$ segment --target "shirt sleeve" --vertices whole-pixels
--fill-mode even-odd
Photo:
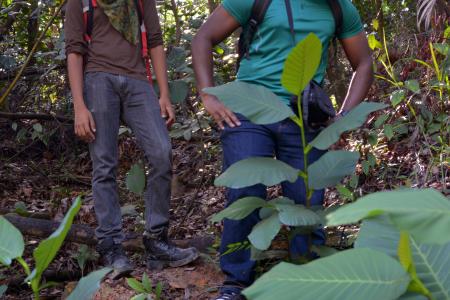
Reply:
[[[83,18],[82,5],[80,0],[69,0],[66,7],[65,19],[64,28],[65,44],[66,56],[71,53],[77,53],[83,55],[87,54],[87,44],[83,37],[84,33],[84,27]]]
[[[245,25],[250,17],[252,8],[253,6],[254,0],[223,0],[222,5],[227,12],[242,26]]]
[[[155,0],[143,0],[144,11],[143,13],[144,17],[144,21],[148,34],[148,49],[154,48],[163,44],[162,32],[156,7],[156,3]]]
[[[349,38],[358,34],[363,31],[363,27],[359,13],[356,8],[350,0],[341,0],[340,2],[343,14],[343,20],[342,31],[338,37],[340,39]]]

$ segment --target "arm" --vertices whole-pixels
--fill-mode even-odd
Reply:
[[[67,4],[65,24],[64,28],[66,48],[68,74],[70,86],[73,98],[75,116],[74,117],[74,124],[75,134],[84,141],[91,142],[95,139],[95,123],[91,113],[86,107],[83,96],[83,57],[87,52],[87,45],[83,38],[84,26],[82,19],[82,6],[80,1],[76,0],[69,0]]]
[[[340,111],[349,111],[360,103],[366,96],[370,88],[373,81],[373,62],[370,49],[364,31],[355,36],[341,40],[341,42],[347,57],[349,60],[354,72],[352,78],[348,91]]]
[[[224,121],[231,127],[239,126],[240,123],[235,114],[224,106],[215,96],[207,94],[202,91],[204,88],[214,86],[213,73],[213,46],[219,43],[232,34],[236,29],[240,27],[239,23],[220,5],[201,27],[193,40],[192,47],[192,51],[193,65],[195,72],[197,83],[197,88],[206,110],[214,119],[220,128],[224,128]]]
[[[150,49],[150,54],[152,61],[153,67],[160,92],[160,97],[159,102],[161,110],[161,114],[163,118],[167,118],[166,123],[169,127],[175,120],[175,115],[174,110],[171,103],[169,91],[167,72],[166,57],[164,49],[162,45],[159,45]]]
[[[83,96],[83,55],[74,52],[69,54],[67,60],[68,73],[70,86],[73,98],[74,110],[75,116],[74,125],[75,133],[78,137],[87,142],[92,142],[95,138],[95,123],[91,113],[86,107]]]

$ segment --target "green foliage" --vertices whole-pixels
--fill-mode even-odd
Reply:
[[[26,281],[30,281],[32,287],[35,294],[38,293],[42,275],[49,265],[53,260],[61,246],[72,224],[74,218],[81,206],[81,199],[79,196],[72,205],[56,231],[51,234],[49,238],[43,240],[33,252],[33,256],[35,260],[35,268],[31,274],[27,277]]]
[[[410,235],[406,232],[401,232],[400,236],[400,240],[398,246],[398,257],[401,264],[411,277],[411,281],[408,287],[408,291],[410,291],[422,294],[430,298],[431,296],[430,292],[424,285],[418,277],[412,255],[410,244]]]
[[[0,288],[0,297],[4,296],[3,295],[6,291],[8,287],[5,285],[1,285]]]
[[[144,299],[153,300],[159,300],[162,294],[163,286],[161,282],[157,283],[153,290],[153,285],[151,281],[145,272],[142,277],[142,283],[134,278],[127,278],[127,283],[129,287],[139,294],[131,298],[131,300],[146,300]],[[156,295],[154,299],[150,294]]]
[[[81,278],[77,285],[67,299],[68,300],[78,300],[83,299],[87,300],[92,299],[94,294],[100,287],[100,283],[105,276],[113,270],[110,268],[105,268],[98,270],[91,273],[85,277]]]
[[[336,185],[342,180],[342,178],[353,173],[356,165],[359,159],[359,153],[339,150],[340,151],[330,151],[325,154],[317,161],[309,166],[308,171],[309,187],[316,189],[320,189]]]
[[[92,252],[88,246],[84,244],[83,244],[79,246],[77,253],[72,256],[76,259],[76,260],[81,270],[82,274],[84,273],[85,266],[88,261],[93,261],[97,258],[95,252]]]
[[[219,222],[226,218],[233,220],[240,220],[246,217],[256,209],[263,207],[268,206],[268,203],[263,199],[256,197],[246,197],[236,201],[216,215],[210,220],[213,222]]]
[[[24,244],[23,237],[20,231],[9,222],[2,216],[0,216],[0,234],[2,241],[0,248],[0,263],[4,265],[9,266],[13,260],[17,258],[22,256],[24,249]]]
[[[357,106],[353,109],[344,117],[335,122],[323,130],[310,144],[313,147],[323,150],[327,149],[336,142],[337,142],[341,134],[347,131],[355,129],[363,125],[366,120],[368,115],[373,112],[382,109],[387,106],[381,103],[363,102]]]
[[[225,186],[231,188],[241,188],[250,186],[261,183],[267,186],[271,186],[285,181],[294,182],[297,180],[299,171],[287,164],[281,161],[266,157],[253,157],[239,161],[230,166],[224,173],[215,180],[215,186]]]
[[[282,85],[292,94],[299,96],[314,76],[321,60],[322,46],[320,39],[314,34],[310,33],[306,38],[296,45],[296,47],[291,51],[286,60],[281,79]]]
[[[279,213],[275,212],[268,218],[264,219],[254,226],[249,236],[248,237],[253,246],[260,250],[265,250],[269,248],[274,237],[277,235],[281,228],[281,224],[279,218]]]
[[[183,80],[174,80],[176,81],[172,81],[169,83],[169,87],[172,103],[177,104],[181,103],[185,100],[188,95],[189,91],[189,87],[188,83]]]
[[[215,96],[231,110],[235,112],[243,115],[255,124],[268,124],[280,121],[295,115],[293,111],[287,106],[272,92],[263,86],[251,84],[239,81],[235,81],[221,86],[210,88],[205,88],[204,92]]]
[[[416,241],[414,238],[410,237],[410,249],[416,270],[417,276],[429,291],[435,300],[442,300],[450,298],[450,278],[448,275],[448,269],[450,269],[450,242],[443,245],[433,244],[422,244]],[[381,216],[375,218],[364,220],[354,247],[361,248],[371,248],[384,253],[394,258],[398,258],[398,247],[400,239],[400,232],[394,226],[387,216]]]
[[[250,287],[244,290],[244,295],[250,299],[266,300],[278,299],[289,300],[314,299],[319,300],[364,299],[368,300],[391,299],[396,299],[406,291],[410,278],[399,263],[387,255],[370,249],[352,249],[300,266],[293,265],[285,263],[281,263],[265,274]]]
[[[401,230],[407,231],[413,236],[416,241],[423,243],[429,243],[444,244],[450,241],[450,235],[446,234],[450,225],[450,203],[447,198],[440,193],[432,189],[419,190],[413,189],[404,189],[402,190],[376,193],[365,196],[354,203],[349,204],[342,207],[327,216],[328,226],[335,226],[344,224],[355,223],[363,219],[374,217],[384,214],[388,215],[395,226]]]
[[[141,163],[133,164],[129,171],[126,178],[126,183],[127,187],[130,191],[139,195],[142,195],[144,191],[145,187],[145,171]]]

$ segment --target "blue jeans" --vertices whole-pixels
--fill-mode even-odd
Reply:
[[[223,160],[224,170],[236,162],[251,157],[274,157],[298,169],[303,169],[304,163],[300,129],[292,120],[288,119],[269,125],[255,125],[242,116],[238,115],[242,125],[235,128],[226,127],[221,134],[221,138],[223,150]],[[221,268],[227,277],[226,284],[222,290],[234,290],[228,284],[247,286],[253,283],[255,262],[250,259],[250,250],[240,250],[221,256],[220,263]],[[254,225],[261,221],[257,210],[242,220],[236,221],[225,219],[220,251],[223,254],[227,249],[227,245],[246,241]],[[259,184],[254,186],[238,189],[227,189],[227,206],[241,198],[249,196],[256,196],[266,199],[266,186]],[[283,196],[290,198],[299,204],[305,204],[306,196],[306,191],[303,179],[299,178],[295,183],[286,182],[282,183]],[[300,255],[307,252],[308,236],[298,236],[292,239],[289,252]],[[313,205],[321,205],[323,201],[324,190],[314,191],[311,203]],[[323,231],[316,231],[313,236],[313,244],[323,244],[325,239]],[[314,149],[308,155],[309,164],[315,161],[325,152]],[[307,132],[307,140],[311,141],[316,135]]]

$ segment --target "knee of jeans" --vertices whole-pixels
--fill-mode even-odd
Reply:
[[[154,149],[149,153],[147,153],[147,158],[151,166],[155,169],[163,170],[167,169],[171,169],[172,165],[172,149],[170,143],[166,143],[168,144],[163,144],[158,147],[158,149]]]
[[[115,183],[116,177],[116,169],[117,165],[115,164],[96,164],[93,169],[93,183],[101,183],[105,182],[114,181]]]

